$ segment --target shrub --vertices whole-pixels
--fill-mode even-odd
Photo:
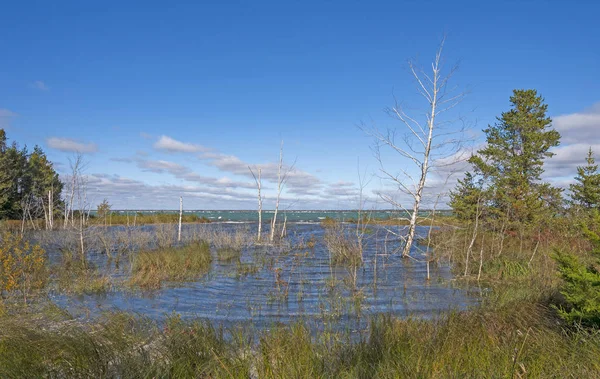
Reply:
[[[38,245],[31,245],[28,241],[24,241],[22,236],[5,232],[0,243],[0,292],[13,293],[20,293],[26,302],[28,296],[35,290],[43,289],[47,283],[48,277],[48,272],[46,268],[46,264],[45,251]]]
[[[555,306],[558,310],[560,316],[567,321],[573,323],[578,323],[587,326],[600,327],[600,235],[598,231],[600,224],[600,213],[595,212],[589,225],[583,225],[583,231],[587,236],[593,247],[590,253],[592,258],[588,263],[573,255],[558,251],[554,257],[558,264],[558,269],[564,282],[561,292],[566,302],[564,306]]]

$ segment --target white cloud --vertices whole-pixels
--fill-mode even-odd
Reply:
[[[98,151],[96,144],[92,143],[86,143],[78,141],[68,138],[55,137],[51,137],[46,140],[47,144],[50,148],[65,152],[92,153]]]
[[[553,118],[553,125],[555,129],[561,133],[561,144],[582,143],[587,143],[589,144],[600,143],[600,101],[588,109],[584,111],[565,115],[561,115]]]
[[[585,159],[591,146],[597,161],[600,161],[600,141],[592,142],[588,143],[576,143],[564,146],[560,146],[554,149],[555,156],[554,156],[546,161],[544,167],[545,171],[544,176],[547,180],[551,180],[553,183],[564,182],[566,181],[562,179],[569,179],[568,182],[572,182],[577,173],[575,168],[586,164]]]
[[[183,196],[185,209],[256,209],[256,193],[228,188],[207,187],[203,185],[174,185],[168,184],[150,185],[141,181],[122,177],[117,175],[97,174],[87,176],[88,190],[88,195],[93,205],[105,198],[112,204],[114,209],[176,209],[179,205],[179,196]],[[357,206],[354,202],[336,198],[321,198],[299,199],[295,197],[288,197],[283,196],[280,210],[289,209],[349,209]],[[266,198],[264,204],[265,210],[274,207],[274,198]],[[224,179],[216,179],[223,182],[228,181]]]
[[[49,91],[50,89],[48,85],[42,81],[38,80],[39,81],[34,81],[30,86],[35,89],[42,91]]]
[[[174,175],[180,175],[190,170],[176,163],[162,160],[155,161],[153,160],[138,160],[138,165],[143,171],[147,171],[157,173],[162,173],[166,172],[171,173]]]
[[[248,168],[249,166],[255,169],[261,168],[261,178],[276,184],[278,176],[278,163],[273,162],[261,164],[252,164],[243,161],[236,156],[223,154],[217,152],[203,153],[198,158],[207,160],[209,165],[217,168],[222,171],[252,179],[252,175]],[[309,190],[312,192],[320,190],[323,184],[319,178],[309,173],[284,163],[282,170],[282,174],[287,172],[286,185],[290,190],[290,192],[299,194],[304,193]]]
[[[556,155],[546,161],[544,167],[545,171],[544,178],[559,186],[564,187],[573,182],[576,172],[576,168],[585,164],[585,158],[591,146],[597,160],[600,156],[600,102],[598,102],[591,107],[583,111],[564,115],[560,115],[553,118],[553,125],[555,129],[561,133],[561,145],[551,150]]]
[[[230,188],[241,188],[254,189],[255,185],[250,182],[245,182],[235,181],[225,177],[221,178],[208,177],[200,175],[194,172],[189,168],[174,162],[159,160],[152,160],[140,159],[136,159],[138,167],[145,171],[157,173],[161,174],[166,173],[173,175],[175,178],[204,185],[210,187],[225,189]]]
[[[159,139],[153,146],[156,150],[161,150],[173,153],[179,152],[184,153],[194,153],[208,151],[208,149],[202,146],[194,144],[182,142],[174,139],[168,136],[162,135]]]

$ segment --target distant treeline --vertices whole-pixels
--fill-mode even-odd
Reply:
[[[42,149],[36,145],[31,153],[25,145],[22,149],[15,141],[9,144],[4,129],[0,129],[0,220],[11,219],[24,220],[28,222],[33,222],[37,219],[45,219],[48,224],[55,214],[59,212],[63,185],[53,166]]]

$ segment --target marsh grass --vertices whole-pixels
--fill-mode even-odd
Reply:
[[[100,294],[109,292],[112,288],[113,284],[109,276],[103,273],[93,264],[87,260],[82,261],[78,255],[68,250],[61,250],[61,257],[60,262],[51,266],[51,271],[53,280],[53,284],[60,292],[78,295],[87,294]]]
[[[226,262],[239,261],[241,257],[241,250],[239,250],[228,248],[220,248],[222,249],[217,249],[217,259],[222,262]]]
[[[179,213],[155,213],[151,214],[143,213],[138,213],[132,212],[129,214],[117,213],[113,212],[105,217],[94,217],[90,218],[90,223],[97,225],[128,225],[126,226],[157,224],[175,224],[179,222]],[[184,214],[182,216],[182,223],[210,223],[209,219],[192,214]]]
[[[559,282],[555,262],[551,257],[556,250],[569,251],[578,256],[584,256],[589,247],[575,223],[571,223],[567,220],[559,219],[540,229],[508,231],[488,228],[480,230],[468,255],[468,246],[472,237],[472,226],[464,224],[461,228],[449,227],[436,229],[431,235],[431,240],[435,259],[450,262],[457,277],[469,280],[477,278],[488,282],[499,283],[508,281],[512,282],[533,280],[546,284],[548,288],[554,287]]]
[[[411,318],[404,320],[385,315],[373,317],[367,334],[355,340],[346,332],[328,332],[315,336],[307,324],[299,323],[262,332],[220,329],[202,321],[183,321],[176,315],[170,316],[163,325],[123,313],[109,314],[92,323],[80,323],[56,312],[51,315],[28,314],[22,310],[0,317],[0,377],[118,377],[122,378],[147,377],[263,377],[268,378],[341,377],[356,378],[373,377],[440,378],[471,377],[596,377],[600,371],[600,335],[598,331],[566,328],[547,305],[548,298],[532,295],[530,291],[526,298],[513,299],[506,304],[464,312],[451,312],[430,320]]]
[[[153,251],[141,252],[135,255],[132,262],[131,276],[129,280],[129,285],[146,289],[159,289],[164,281],[191,281],[199,279],[209,271],[211,266],[212,258],[209,243],[202,241],[178,247],[172,247],[160,248]]]
[[[362,265],[363,261],[363,250],[357,238],[348,234],[340,224],[336,226],[326,227],[324,238],[325,245],[330,254],[331,263],[337,265],[345,265],[353,267]]]

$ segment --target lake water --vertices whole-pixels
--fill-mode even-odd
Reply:
[[[285,210],[279,212],[279,219],[287,218],[291,222],[318,222],[326,218],[342,221],[346,220],[356,220],[360,214],[355,210]],[[258,222],[258,214],[256,211],[240,210],[184,210],[184,214],[195,215],[206,218],[212,221],[221,222]],[[392,218],[407,217],[406,212],[395,210],[373,210],[373,211],[362,211],[363,218],[366,215],[372,219],[383,220]],[[134,215],[134,213],[147,214],[163,213],[178,214],[179,210],[149,210],[137,211],[115,210],[114,213]],[[267,210],[263,210],[263,220],[270,220],[273,215],[273,211]],[[451,215],[451,210],[437,210],[435,214],[442,215]],[[419,212],[419,216],[426,216],[430,214],[430,210],[423,210]],[[93,210],[91,214],[96,214]]]
[[[50,296],[56,304],[81,317],[99,315],[102,311],[119,310],[133,312],[160,321],[174,312],[185,318],[203,318],[224,326],[246,324],[259,328],[268,328],[281,323],[286,324],[301,321],[313,324],[319,329],[332,325],[351,330],[365,329],[367,316],[383,313],[404,317],[430,317],[452,309],[464,309],[478,303],[477,295],[454,286],[450,266],[432,263],[430,269],[431,280],[426,279],[427,271],[423,246],[414,246],[412,259],[403,259],[396,251],[402,244],[387,227],[371,226],[365,235],[364,264],[355,270],[345,266],[331,265],[329,252],[323,240],[324,228],[318,223],[292,223],[288,225],[288,246],[275,248],[264,246],[245,248],[238,260],[220,263],[213,248],[212,270],[198,281],[183,283],[166,283],[161,289],[147,292],[118,289],[107,294],[75,296],[54,293]],[[213,228],[232,233],[238,228],[244,228],[254,235],[256,224],[213,223],[201,225],[184,225],[184,234],[192,234],[198,228]],[[129,267],[125,264],[118,270],[109,271],[116,281],[128,275]],[[101,270],[106,261],[105,255],[95,253],[90,257]],[[312,238],[316,242],[314,248],[297,247]],[[418,236],[425,236],[429,230],[425,227],[418,227]],[[404,227],[393,227],[392,232],[401,233]],[[345,224],[351,235],[355,225]],[[144,226],[151,231],[156,226]]]

